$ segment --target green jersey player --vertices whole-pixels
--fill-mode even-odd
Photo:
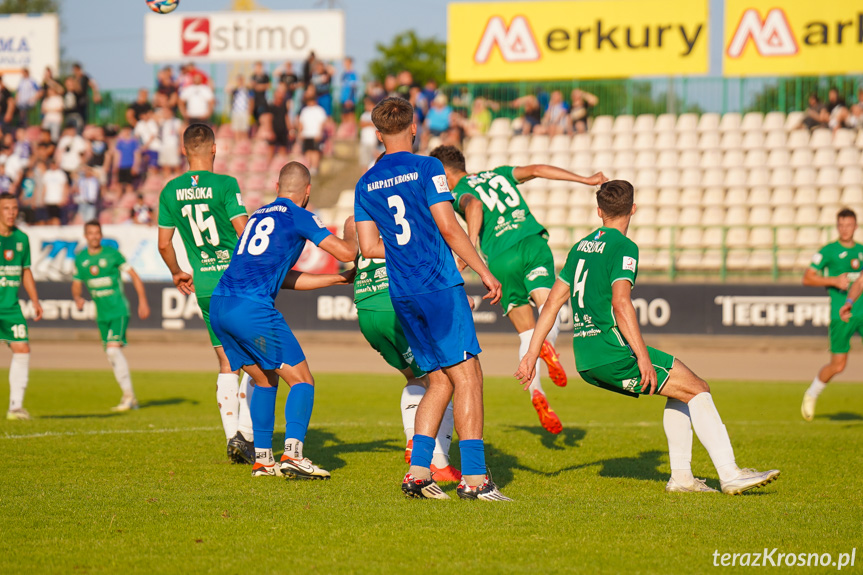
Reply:
[[[10,398],[7,420],[30,420],[30,415],[23,407],[23,400],[29,377],[29,363],[30,351],[27,326],[19,302],[18,295],[22,285],[31,300],[34,321],[39,321],[42,316],[42,308],[39,301],[35,283],[30,267],[31,258],[29,240],[27,236],[15,226],[19,209],[17,199],[9,193],[2,193],[0,197],[0,252],[4,261],[0,267],[0,341],[5,341],[13,353],[9,369]]]
[[[488,261],[489,268],[502,284],[501,305],[519,335],[519,358],[523,357],[536,325],[532,304],[541,312],[554,281],[554,259],[548,244],[546,230],[534,217],[517,187],[520,183],[537,178],[568,181],[590,185],[598,185],[607,180],[601,172],[585,177],[549,165],[531,165],[519,167],[504,166],[474,174],[466,173],[464,156],[455,146],[440,146],[430,153],[443,163],[449,185],[455,196],[455,208],[467,223],[469,236],[475,246],[478,242]],[[560,433],[562,426],[559,418],[549,406],[537,372],[529,388],[531,401],[544,428],[554,434]],[[551,379],[559,386],[566,386],[566,375],[554,346],[559,330],[559,320],[554,325],[542,348],[540,357],[547,365]]]
[[[830,298],[831,312],[829,332],[831,361],[822,367],[804,394],[801,410],[803,418],[809,422],[813,419],[817,398],[832,378],[845,370],[852,337],[856,334],[863,336],[863,302],[853,302],[849,309],[850,315],[847,321],[842,321],[840,310],[847,301],[849,285],[859,277],[863,263],[863,246],[853,239],[858,225],[855,212],[847,208],[840,211],[837,216],[837,228],[839,239],[821,248],[813,257],[811,265],[805,272],[803,280],[804,285],[818,287],[826,287]]]
[[[112,366],[115,378],[123,393],[120,404],[111,409],[120,412],[139,408],[134,391],[128,364],[122,350],[126,343],[126,332],[130,316],[129,304],[123,291],[121,273],[127,273],[131,280],[138,296],[138,315],[140,319],[148,319],[150,312],[144,285],[139,276],[116,248],[102,245],[103,235],[101,225],[97,220],[86,222],[83,228],[87,246],[77,254],[75,261],[76,270],[71,289],[78,310],[83,309],[85,301],[82,295],[84,283],[96,305],[96,321],[108,359]]]
[[[216,150],[215,137],[211,128],[203,124],[192,124],[185,130],[183,138],[183,151],[189,162],[189,171],[167,183],[160,196],[158,220],[159,228],[159,251],[172,275],[173,282],[182,293],[190,296],[194,291],[219,362],[220,371],[217,380],[217,400],[227,441],[228,456],[235,462],[252,464],[254,460],[253,433],[249,407],[250,394],[246,377],[240,386],[238,373],[231,370],[230,365],[219,341],[213,333],[209,320],[209,304],[212,293],[229,263],[238,238],[242,233],[248,218],[236,178],[212,173]],[[191,275],[180,268],[172,242],[175,230],[179,233],[192,269]]]
[[[527,352],[519,365],[516,375],[526,387],[534,376],[541,347],[563,304],[571,300],[574,328],[573,346],[579,375],[588,383],[607,390],[634,397],[657,393],[667,397],[663,423],[669,446],[672,475],[666,487],[669,492],[716,492],[703,481],[693,477],[691,469],[692,428],[706,449],[719,475],[721,488],[724,493],[735,494],[770,483],[780,474],[778,470],[763,472],[738,468],[728,434],[716,409],[708,385],[677,359],[667,353],[645,346],[630,295],[636,280],[639,254],[637,245],[626,237],[631,217],[636,210],[633,200],[633,187],[628,181],[614,180],[603,184],[597,193],[598,213],[604,224],[574,245],[541,313]]]

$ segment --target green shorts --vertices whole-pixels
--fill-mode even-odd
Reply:
[[[369,343],[383,358],[389,365],[399,370],[410,368],[413,372],[415,377],[419,378],[427,374],[416,363],[414,356],[394,311],[380,311],[358,310],[358,319],[361,332]]]
[[[856,333],[863,338],[863,318],[856,317],[852,317],[847,323],[838,318],[832,318],[829,328],[830,346],[830,352],[834,354],[847,354],[850,350],[851,340]]]
[[[537,234],[524,239],[511,249],[489,261],[489,268],[492,273],[502,284],[502,296],[500,302],[506,316],[513,308],[530,304],[529,296],[532,291],[542,288],[551,289],[555,281],[555,271],[553,255],[545,238]]]
[[[103,346],[107,346],[110,343],[119,343],[123,346],[127,345],[126,336],[126,332],[129,322],[129,316],[118,317],[101,320],[97,317],[97,325],[101,335]]]
[[[582,378],[589,384],[611,391],[634,397],[646,392],[641,385],[641,377],[636,358],[633,356],[619,361],[578,372]],[[657,387],[654,393],[658,393],[668,380],[674,361],[674,357],[662,351],[648,347],[648,353],[657,375]]]
[[[17,342],[28,342],[28,332],[27,325],[19,305],[16,304],[13,308],[3,311],[0,315],[0,341],[8,343]]]
[[[210,301],[211,297],[202,297],[197,299],[197,302],[202,314],[213,347],[222,347],[221,343],[211,328],[209,315]]]

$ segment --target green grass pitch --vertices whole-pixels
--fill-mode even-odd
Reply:
[[[108,412],[120,395],[109,371],[37,371],[31,374],[26,404],[36,418],[29,422],[0,422],[0,573],[256,573],[315,572],[402,573],[406,572],[487,573],[696,573],[715,570],[713,553],[753,553],[776,547],[782,552],[846,553],[858,546],[855,571],[863,564],[863,462],[860,433],[863,429],[863,385],[832,384],[822,396],[814,423],[801,420],[798,407],[805,384],[713,383],[714,399],[727,425],[740,465],[783,470],[779,482],[737,498],[718,494],[666,494],[663,489],[669,473],[667,447],[661,424],[663,398],[629,399],[595,389],[575,378],[565,390],[546,384],[550,402],[564,421],[565,431],[555,438],[542,430],[526,395],[512,379],[486,380],[486,442],[491,472],[513,504],[405,500],[398,487],[406,469],[399,409],[400,381],[397,376],[318,375],[316,405],[304,452],[333,475],[328,483],[250,477],[250,467],[228,464],[214,398],[213,374],[134,373],[142,409],[125,415]],[[718,479],[702,446],[695,440],[693,472],[718,488]],[[274,446],[281,445],[283,415],[278,414]],[[450,452],[458,465],[457,445]],[[455,498],[453,484],[443,486]],[[277,405],[284,406],[284,388]]]

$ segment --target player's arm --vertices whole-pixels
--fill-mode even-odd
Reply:
[[[473,196],[469,194],[464,194],[459,201],[459,206],[468,228],[468,236],[472,244],[476,247],[478,240],[483,221],[483,204]],[[467,265],[465,261],[458,257],[457,263],[459,271],[463,271]]]
[[[356,227],[353,216],[349,216],[345,221],[343,233],[343,238],[339,238],[333,234],[329,235],[316,245],[326,251],[342,262],[351,262],[356,258],[358,249],[357,242],[357,234]]]
[[[632,284],[627,280],[623,279],[613,282],[612,287],[612,306],[619,330],[629,345],[637,360],[641,376],[642,389],[649,389],[649,395],[653,394],[657,385],[657,378],[656,373],[648,354],[647,347],[643,340],[638,322],[636,312],[631,300]]]
[[[359,239],[359,248],[363,257],[367,259],[385,259],[385,247],[379,231],[375,223],[370,221],[361,221],[356,223],[356,227]]]
[[[863,292],[863,274],[849,287],[846,302],[840,309],[840,316],[843,321],[848,322],[851,318],[853,305]]]
[[[540,178],[552,180],[567,181],[589,185],[600,185],[609,180],[602,172],[598,172],[588,177],[582,176],[561,168],[544,164],[533,164],[524,166],[514,167],[512,173],[514,178],[520,183],[522,183],[536,178]]]
[[[85,304],[85,301],[83,297],[83,281],[76,279],[72,281],[71,290],[72,296],[78,310],[82,310]]]
[[[150,310],[148,302],[144,283],[134,269],[126,263],[121,269],[129,275],[138,298],[138,315],[140,319],[144,320],[148,318],[150,314]]]
[[[22,284],[31,301],[34,312],[34,321],[38,321],[42,318],[43,312],[39,299],[35,282],[33,275],[29,267],[23,269],[21,278]]]
[[[347,285],[352,284],[356,275],[356,267],[355,267],[337,274],[315,274],[290,270],[282,284],[281,289],[289,289],[297,291],[305,291],[319,289],[339,285]]]
[[[247,223],[249,219],[248,215],[239,215],[230,220],[234,228],[238,238],[242,236],[244,230]]]
[[[180,292],[186,295],[189,295],[194,292],[193,279],[191,275],[185,272],[180,268],[173,245],[174,227],[160,227],[158,231],[158,247],[160,255],[171,273],[173,282]]]
[[[824,276],[820,271],[813,267],[808,267],[804,274],[803,281],[803,285],[811,287],[832,287],[844,291],[849,288],[850,281],[846,273],[833,277]]]
[[[501,284],[491,273],[477,252],[470,239],[458,223],[451,202],[436,202],[430,206],[432,216],[442,236],[450,248],[470,267],[479,275],[488,292],[482,299],[489,299],[491,304],[497,304],[501,297]]]
[[[554,284],[539,317],[530,342],[528,351],[522,359],[515,374],[516,378],[523,384],[524,389],[528,389],[534,377],[538,358],[543,344],[553,326],[559,312],[569,297],[569,285],[558,278]]]

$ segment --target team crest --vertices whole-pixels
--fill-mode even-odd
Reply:
[[[594,237],[594,240],[599,240],[605,233],[604,231],[600,230],[598,230]]]
[[[860,267],[860,261],[857,259],[855,259],[851,261],[851,266],[854,270],[858,270]]]
[[[198,186],[199,180],[199,175],[191,175],[191,185],[194,187]]]
[[[10,249],[6,249],[8,250],[4,250],[4,256],[7,261],[11,261],[13,259],[14,255],[14,251]]]
[[[98,275],[100,271],[98,266],[94,265],[90,267],[90,274],[94,276]]]

